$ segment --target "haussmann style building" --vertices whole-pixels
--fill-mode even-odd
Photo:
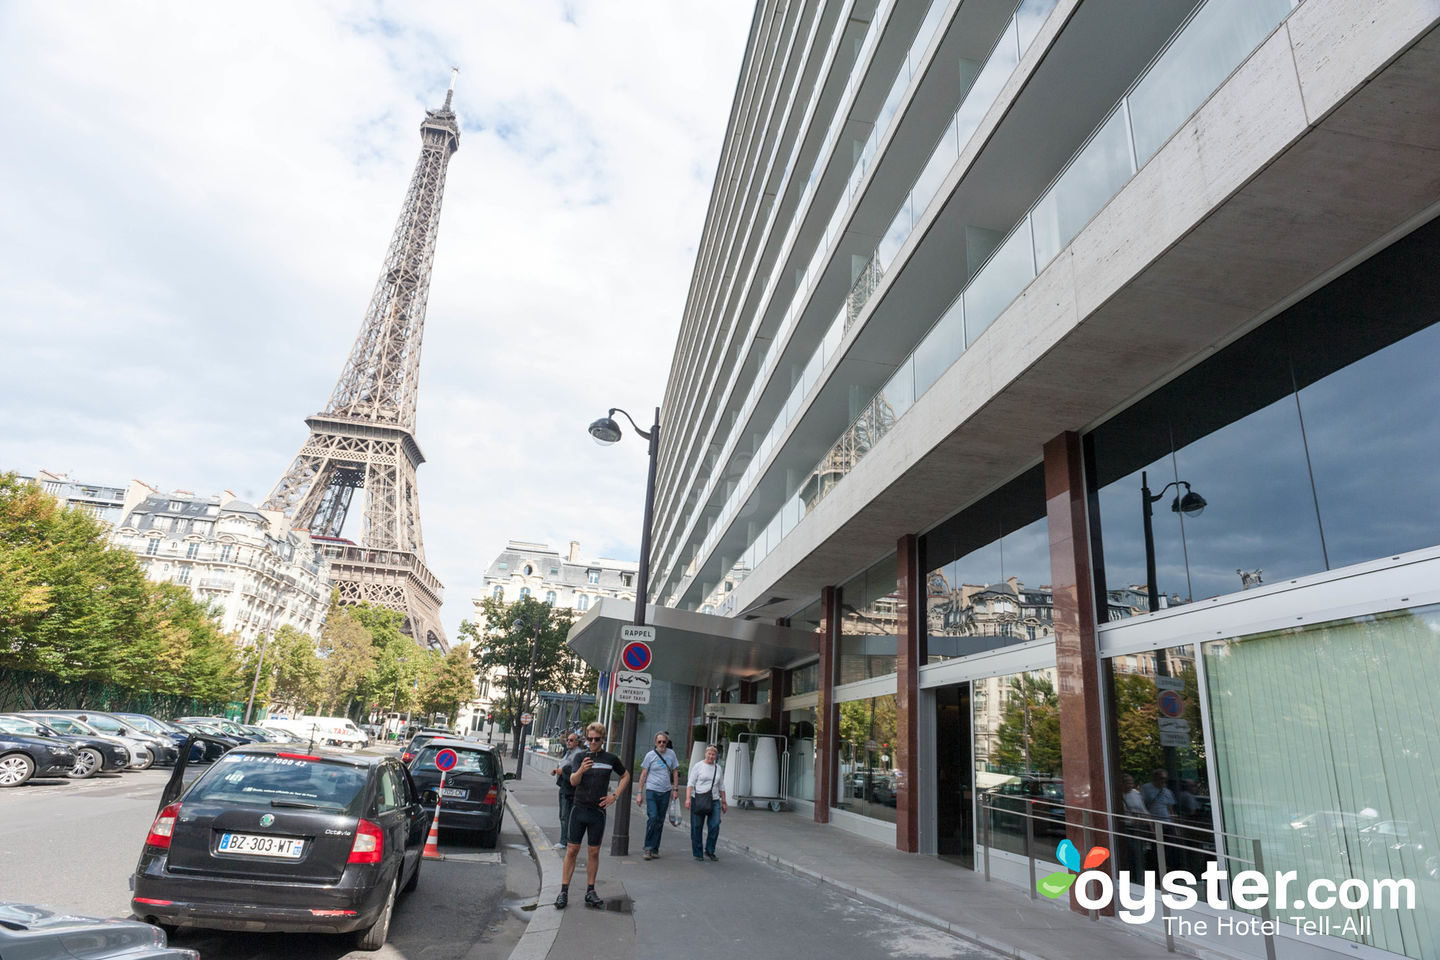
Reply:
[[[1329,936],[1278,937],[1280,957],[1440,957],[1440,728],[1432,701],[1440,676],[1440,7],[1429,0],[851,0],[761,0],[754,15],[663,404],[649,598],[657,677],[694,685],[692,719],[748,703],[790,737],[789,805],[803,816],[1011,882],[1026,897],[1026,843],[1043,860],[1130,799],[1145,809],[1115,823],[1162,830],[1166,844],[1114,839],[1114,866],[1128,870],[1193,867],[1217,857],[1240,871],[1262,850],[1264,871],[1349,885],[1345,903],[1284,905],[1284,914],[1331,921]],[[570,636],[592,663],[612,657],[626,605],[601,601]],[[1351,905],[1367,883],[1411,879],[1415,906]],[[1260,938],[1211,943],[1257,955]]]

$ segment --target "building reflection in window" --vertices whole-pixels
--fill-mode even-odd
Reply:
[[[1045,515],[1042,468],[1038,466],[929,532],[922,541],[922,556],[927,572],[926,588],[927,658],[930,662],[960,657],[1000,647],[1054,636],[1049,566],[1048,527]]]
[[[895,694],[840,703],[837,804],[838,809],[889,822],[895,822],[899,781],[894,765],[897,725],[897,703]]]
[[[840,592],[841,613],[840,618],[839,683],[844,684],[895,673],[896,665],[899,605],[896,556],[892,554],[843,585]]]
[[[973,682],[975,788],[988,809],[991,849],[1025,854],[1027,809],[1034,820],[1035,855],[1048,857],[1065,833],[1065,795],[1061,758],[1060,717],[1054,667],[1035,671],[980,679]],[[984,842],[983,825],[980,842]]]
[[[1101,539],[1094,570],[1104,593],[1102,619],[1118,620],[1149,609],[1140,493],[1142,470],[1152,491],[1182,480],[1209,501],[1203,516],[1189,518],[1172,510],[1170,495],[1154,504],[1153,544],[1160,607],[1176,605],[1440,544],[1440,419],[1432,414],[1440,405],[1440,285],[1414,283],[1414,276],[1433,275],[1440,260],[1440,220],[1421,228],[1104,423],[1085,437],[1092,526]]]

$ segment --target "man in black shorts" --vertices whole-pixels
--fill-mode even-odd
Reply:
[[[572,755],[562,767],[562,774],[567,775],[575,789],[566,839],[567,844],[562,873],[562,889],[555,901],[556,909],[564,909],[568,903],[568,888],[574,872],[582,839],[587,837],[588,851],[586,867],[587,890],[584,900],[587,906],[599,908],[605,904],[595,891],[595,883],[598,873],[600,846],[606,822],[606,809],[617,801],[630,782],[630,776],[619,757],[602,749],[606,733],[605,725],[595,722],[586,728],[586,752]],[[618,774],[621,778],[614,792],[608,791],[611,774]]]

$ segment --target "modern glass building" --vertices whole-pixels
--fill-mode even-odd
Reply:
[[[1440,118],[1440,7],[1421,0],[932,0],[762,0],[756,10],[664,400],[650,597],[656,606],[805,632],[811,647],[783,662],[740,663],[704,697],[764,703],[791,743],[790,800],[807,816],[914,852],[1025,881],[1021,809],[1051,811],[1029,842],[1054,845],[1086,818],[1121,808],[1132,777],[1147,822],[1241,864],[1261,846],[1266,870],[1335,881],[1411,878],[1414,908],[1285,906],[1285,912],[1334,921],[1304,954],[1440,956],[1440,723],[1431,697],[1440,685]],[[1155,866],[1156,845],[1137,842],[1114,851],[1119,867]],[[1176,849],[1170,867],[1204,858]]]

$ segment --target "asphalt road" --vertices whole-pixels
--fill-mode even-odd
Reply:
[[[158,767],[148,771],[99,776],[87,781],[35,781],[18,788],[0,790],[0,901],[30,902],[95,917],[129,917],[129,880],[170,770]],[[345,939],[318,935],[252,934],[181,930],[171,942],[200,951],[203,960],[335,960],[347,956],[395,960],[503,960],[526,929],[517,907],[535,900],[538,874],[521,835],[507,816],[498,848],[490,852],[469,844],[468,838],[441,836],[441,849],[449,859],[423,863],[419,888],[398,902],[387,945],[375,954],[352,950]]]

